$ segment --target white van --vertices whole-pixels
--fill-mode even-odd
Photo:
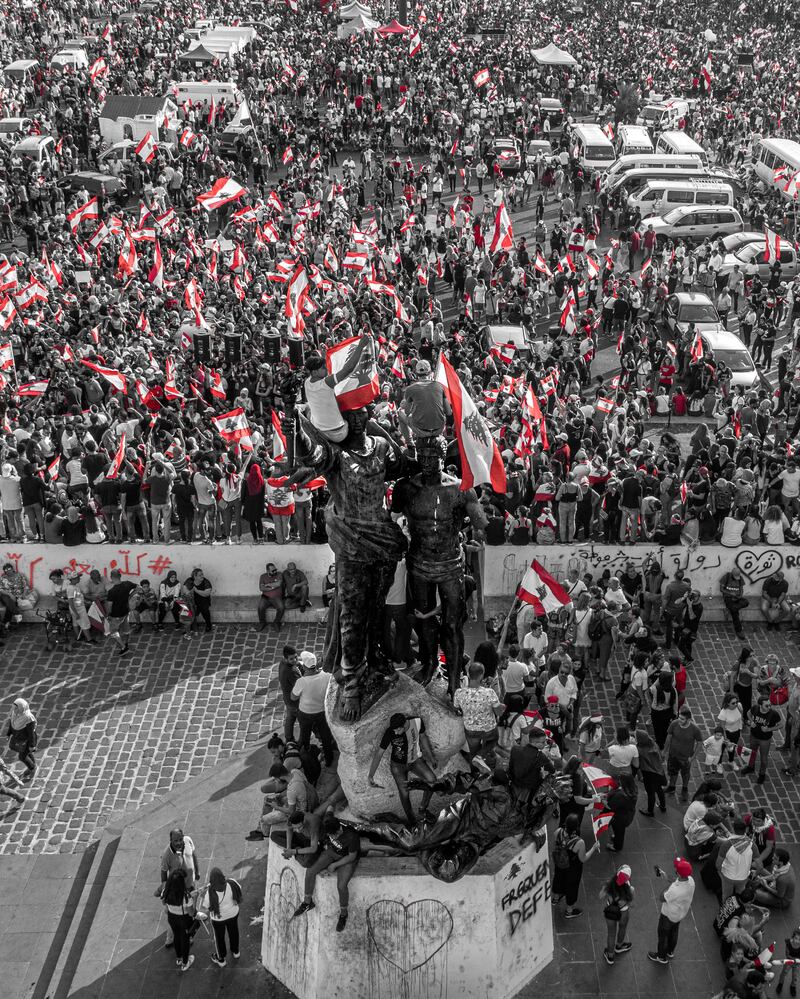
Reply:
[[[758,141],[753,151],[755,173],[767,188],[777,189],[787,198],[791,200],[795,199],[799,178],[794,181],[800,171],[800,143],[787,139],[763,138]]]
[[[52,164],[55,160],[55,140],[50,136],[29,136],[16,144],[12,149],[12,156],[19,157],[33,164],[37,167],[41,167],[45,164]]]
[[[656,143],[656,152],[674,155],[693,155],[699,157],[705,165],[708,165],[708,155],[705,149],[683,130],[670,130],[661,133]]]
[[[63,71],[67,68],[78,69],[88,68],[89,63],[87,54],[85,49],[76,47],[65,47],[56,53],[51,60],[51,68],[57,69]]]
[[[35,60],[16,60],[5,67],[3,71],[6,76],[18,81],[27,81],[32,80],[39,68],[39,63]]]
[[[694,204],[734,206],[734,192],[730,184],[702,178],[680,180],[664,179],[652,179],[647,181],[642,188],[631,194],[628,199],[628,205],[631,210],[639,210],[643,219],[651,215],[664,215],[672,208]]]
[[[699,163],[695,166],[669,167],[659,168],[645,167],[632,170],[618,176],[605,187],[610,196],[618,193],[621,197],[626,198],[642,187],[650,180],[664,179],[669,180],[687,180],[699,178],[705,178],[731,184],[735,192],[741,196],[741,187],[729,171],[723,168],[707,168]]]
[[[613,164],[615,157],[613,145],[599,125],[582,123],[575,125],[572,129],[571,145],[581,166],[586,169],[601,170],[606,170]]]
[[[681,121],[687,118],[689,111],[689,105],[687,101],[681,99],[673,98],[668,100],[655,103],[646,104],[641,110],[636,119],[636,124],[644,126],[652,133],[658,133],[668,129],[677,129]]]
[[[647,129],[641,126],[624,124],[618,126],[614,141],[614,148],[617,156],[636,154],[653,154],[654,146]]]
[[[233,81],[195,81],[185,80],[172,85],[171,91],[178,106],[190,101],[192,105],[201,105],[209,107],[213,98],[215,106],[219,106],[224,100],[227,107],[237,107],[241,100],[242,96]]]
[[[616,180],[632,170],[646,168],[655,170],[660,169],[673,169],[684,168],[695,169],[703,165],[697,156],[673,156],[661,153],[651,153],[649,154],[631,154],[620,156],[605,174],[603,182],[606,188],[610,187]]]

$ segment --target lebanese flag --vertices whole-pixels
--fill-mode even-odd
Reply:
[[[490,354],[505,364],[511,364],[514,358],[516,347],[512,342],[507,344],[495,345],[490,349]]]
[[[164,396],[167,400],[178,400],[183,398],[183,395],[178,391],[176,383],[176,376],[174,359],[171,355],[167,355],[165,359],[165,373]]]
[[[55,261],[51,261],[47,256],[46,251],[44,251],[42,257],[42,262],[49,271],[54,280],[59,287],[63,287],[63,273],[58,265]]]
[[[105,59],[101,56],[94,62],[90,68],[90,75],[92,82],[96,82],[98,77],[108,72],[108,66]]]
[[[79,362],[108,381],[117,392],[127,395],[127,383],[126,376],[116,369],[105,367],[84,359]]]
[[[197,136],[191,129],[187,128],[180,133],[179,144],[185,148],[189,148]]]
[[[610,414],[616,408],[616,403],[611,399],[601,396],[596,400],[595,407],[600,413]]]
[[[222,378],[220,373],[213,368],[210,373],[209,390],[213,398],[220,400],[225,400],[226,394],[222,384]]]
[[[334,390],[339,408],[343,412],[359,409],[369,404],[378,396],[380,388],[377,365],[374,349],[374,341],[370,340],[363,351],[358,367],[345,379],[337,384]],[[335,376],[343,368],[359,341],[360,337],[351,337],[337,344],[327,351],[326,366],[329,373]]]
[[[115,479],[118,477],[122,464],[125,459],[126,433],[123,431],[121,435],[118,447],[111,465],[106,475],[107,478]]]
[[[67,215],[67,220],[74,235],[82,221],[89,220],[97,220],[99,217],[97,198],[95,195],[83,205],[77,208]]]
[[[229,177],[222,177],[217,180],[210,190],[198,196],[196,200],[206,211],[215,210],[245,195],[245,188]]]
[[[591,255],[587,255],[586,258],[587,273],[590,280],[597,278],[600,273],[600,268],[598,263]]]
[[[537,614],[542,615],[571,604],[571,598],[561,584],[541,566],[539,562],[534,559],[523,577],[517,591],[517,598],[533,606]]]
[[[699,363],[704,358],[704,351],[702,339],[699,334],[697,334],[690,350],[690,356],[692,360]]]
[[[212,96],[207,117],[207,123],[209,126],[213,126],[215,121],[216,113],[216,108],[214,98],[212,94]]]
[[[126,230],[125,234],[124,243],[118,258],[118,271],[120,276],[125,276],[132,277],[137,269],[138,263],[138,255],[134,241],[129,230]]]
[[[107,615],[105,608],[99,599],[95,599],[87,610],[87,615],[90,621],[90,626],[101,633],[105,632],[105,622]]]
[[[473,82],[476,88],[480,88],[486,85],[490,79],[490,73],[488,68],[484,68],[473,74]]]
[[[328,243],[325,253],[323,263],[326,269],[333,274],[338,273],[339,269],[339,263],[338,258],[331,244]]]
[[[154,251],[154,262],[148,274],[148,279],[153,285],[159,289],[163,289],[164,285],[163,260],[159,241],[156,239]]]
[[[494,254],[498,250],[509,250],[513,248],[514,244],[514,239],[512,223],[504,201],[497,210],[495,218],[494,231],[489,250],[490,254]]]
[[[594,790],[598,792],[615,789],[618,785],[616,779],[603,771],[599,768],[587,763],[583,763],[582,767],[584,775],[591,785]]]
[[[250,430],[246,415],[240,406],[220,416],[211,416],[215,428],[223,439],[230,443],[239,443],[244,450],[253,451],[253,447]]]
[[[762,950],[757,956],[754,961],[757,968],[762,969],[771,963],[774,955],[775,944],[774,942]]]
[[[57,455],[46,468],[48,477],[52,480],[58,479],[61,459],[61,455]]]
[[[566,301],[565,305],[560,315],[559,322],[565,333],[571,336],[577,331],[577,324],[575,320],[573,308],[574,302],[574,298],[570,295]]]
[[[54,349],[65,363],[70,363],[75,361],[75,356],[72,349],[68,343],[63,343],[65,344],[55,346]],[[95,342],[99,342],[99,338]],[[96,329],[92,331],[94,333]]]
[[[603,132],[609,140],[609,141],[613,141],[614,137],[614,130],[612,124],[609,122],[601,128]]]
[[[0,370],[5,371],[13,371],[15,367],[12,344],[8,342],[0,345]]]
[[[368,259],[368,254],[362,251],[348,250],[341,267],[352,270],[361,271],[366,266]]]
[[[570,236],[568,247],[568,252],[582,252],[585,246],[585,233],[582,225],[578,222],[573,229]]]
[[[529,384],[522,401],[522,418],[529,430],[531,437],[538,440],[542,445],[543,450],[549,450],[549,444],[545,419],[541,411],[533,386]]]
[[[28,285],[15,295],[17,308],[24,309],[38,302],[46,302],[48,297],[48,292],[46,287],[42,285],[34,278]]]
[[[294,161],[294,155],[291,146],[287,146],[282,155],[282,161],[283,165],[287,165],[289,163]]]
[[[685,481],[682,481],[680,487],[680,496],[682,503],[686,503],[688,496],[688,492],[689,492],[687,484]]]
[[[610,811],[603,811],[592,817],[592,828],[596,840],[598,840],[600,835],[604,833],[609,827],[614,816],[614,812]]]
[[[152,413],[158,412],[162,407],[153,392],[153,390],[148,388],[141,380],[137,379],[134,383],[134,387],[136,394],[139,399],[140,403]]]
[[[17,395],[23,397],[39,397],[45,394],[49,385],[49,379],[27,382],[19,386],[16,390]]]
[[[146,163],[150,163],[155,158],[156,150],[156,145],[151,132],[148,131],[135,148],[135,153]]]
[[[397,353],[393,362],[390,373],[399,379],[405,379],[406,377],[403,358],[401,354]]]
[[[537,253],[534,263],[534,269],[539,272],[545,275],[547,278],[552,279],[553,275],[552,271],[551,271],[541,253]]]
[[[187,284],[184,291],[184,302],[187,308],[192,311],[196,311],[200,309],[202,305],[202,294],[197,283],[196,278],[193,277]]]
[[[643,280],[647,271],[651,269],[652,265],[652,257],[648,257],[643,263],[640,272],[640,280]]]
[[[283,204],[278,197],[275,191],[271,191],[267,199],[266,204],[269,207],[280,214],[284,214],[285,208]]]
[[[424,267],[420,264],[417,268],[416,273],[419,284],[424,287],[428,287],[428,278],[427,267]]]
[[[286,438],[284,434],[279,416],[273,408],[271,415],[272,431],[272,455],[273,461],[278,462],[285,460],[287,452]]]
[[[11,299],[7,298],[0,304],[0,325],[3,330],[7,330],[11,325],[16,315],[17,315],[15,307]]]
[[[781,244],[781,238],[779,234],[765,226],[764,230],[765,236],[765,243],[764,260],[767,262],[775,262],[780,260]]]
[[[308,296],[310,282],[305,268],[302,264],[298,264],[291,278],[287,283],[287,289],[284,310],[284,314],[289,320],[290,333],[296,337],[302,336],[305,325],[302,313],[302,308],[305,300]]]
[[[439,361],[435,378],[443,387],[453,412],[454,427],[460,455],[462,476],[461,487],[462,492],[480,484],[489,484],[496,493],[503,495],[507,488],[506,472],[499,450],[473,400],[464,389],[457,374],[442,352]]]
[[[701,73],[706,85],[707,90],[711,90],[712,74],[712,56],[709,51],[705,62],[701,68]]]
[[[409,56],[412,57],[418,53],[421,49],[421,37],[418,31],[413,31],[409,39]]]

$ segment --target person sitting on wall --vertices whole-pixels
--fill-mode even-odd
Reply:
[[[302,614],[312,605],[309,596],[309,586],[307,576],[298,568],[294,562],[289,562],[282,574],[283,600],[285,609],[292,609],[299,608]]]
[[[791,618],[792,612],[788,599],[788,583],[782,571],[778,571],[773,575],[763,581],[761,592],[761,609],[767,623],[767,630],[780,630],[780,624],[783,620]]]

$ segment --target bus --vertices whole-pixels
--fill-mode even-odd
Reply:
[[[800,143],[789,139],[763,138],[758,141],[753,153],[756,174],[767,187],[779,190],[789,201],[795,198],[798,185],[797,181],[792,186],[791,182],[800,172]]]

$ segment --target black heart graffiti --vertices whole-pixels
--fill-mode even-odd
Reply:
[[[381,957],[405,974],[426,965],[448,942],[452,934],[453,920],[449,909],[438,900],[424,899],[407,904],[390,900],[384,900],[374,903],[367,911],[367,923],[369,935]]]
[[[783,567],[783,557],[780,551],[772,549],[767,551],[756,552],[749,550],[743,550],[737,553],[735,563],[749,583],[756,583],[772,576]]]

